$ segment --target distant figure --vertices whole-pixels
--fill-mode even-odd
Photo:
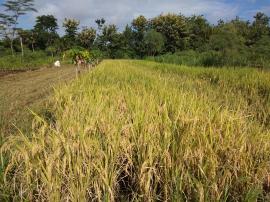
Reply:
[[[85,59],[82,58],[84,57],[82,57],[78,55],[77,55],[75,59],[75,63],[79,68],[81,66],[86,67],[87,63]]]
[[[61,67],[60,61],[58,60],[54,63],[54,67]]]

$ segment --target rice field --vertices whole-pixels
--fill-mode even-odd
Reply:
[[[190,67],[145,61],[123,60],[105,60],[94,70],[82,76],[70,84],[63,85],[55,90],[50,109],[46,116],[35,115],[31,130],[27,133],[20,132],[7,138],[1,147],[2,161],[5,165],[3,175],[4,182],[0,187],[2,200],[11,198],[16,201],[266,201],[270,199],[270,73],[249,68],[234,69],[230,68],[210,68]]]

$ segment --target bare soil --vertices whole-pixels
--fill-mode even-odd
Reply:
[[[14,125],[17,127],[22,128],[30,124],[29,121],[32,116],[29,109],[36,111],[41,110],[44,106],[49,97],[53,91],[53,88],[62,83],[66,83],[71,81],[76,76],[76,72],[74,66],[66,66],[59,68],[46,68],[33,71],[28,71],[24,72],[20,71],[10,71],[0,72],[0,135],[4,133],[6,135],[14,130]]]
[[[24,70],[0,70],[0,77],[6,76],[7,75],[21,73],[26,71]]]

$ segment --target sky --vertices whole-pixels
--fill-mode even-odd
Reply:
[[[215,24],[220,19],[227,21],[238,16],[242,19],[249,20],[251,21],[256,12],[260,11],[265,13],[270,17],[270,0],[36,0],[35,2],[38,12],[29,14],[20,20],[20,26],[24,28],[32,28],[35,23],[35,16],[46,14],[51,14],[57,17],[60,27],[65,17],[70,18],[74,18],[80,20],[81,26],[95,26],[95,19],[104,17],[107,22],[116,24],[121,29],[139,15],[145,15],[148,19],[163,13],[180,13],[189,16],[194,14],[199,15],[203,15],[208,19],[210,23]],[[1,5],[6,0],[0,0]]]

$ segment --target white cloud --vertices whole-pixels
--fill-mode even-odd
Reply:
[[[261,8],[261,11],[267,14],[268,15],[270,15],[270,6],[265,6]]]
[[[230,19],[236,16],[239,10],[236,5],[226,3],[222,0],[75,0],[77,1],[71,0],[37,0],[36,2],[39,12],[34,16],[45,14],[54,14],[59,20],[60,27],[64,17],[80,19],[82,25],[93,26],[96,18],[104,17],[108,23],[115,23],[118,27],[122,27],[131,22],[132,19],[137,16],[142,14],[149,18],[153,17],[160,14],[169,12],[180,13],[187,15],[198,14],[203,14],[208,18],[210,22],[215,23],[219,18]]]

